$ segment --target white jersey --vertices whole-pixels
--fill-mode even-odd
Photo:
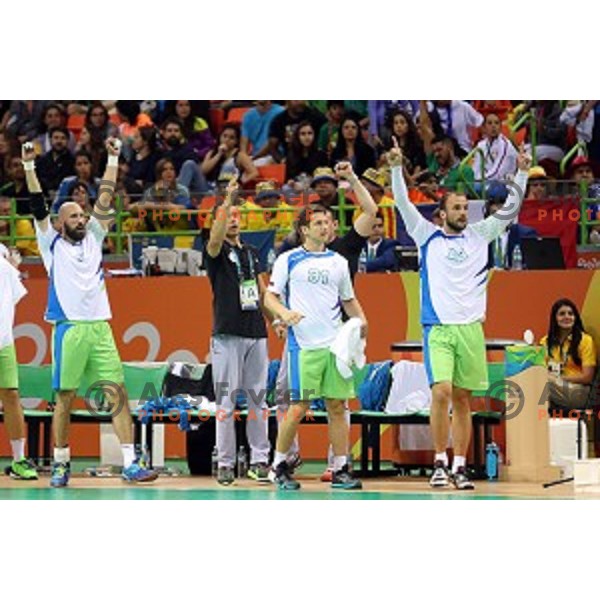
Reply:
[[[95,218],[91,217],[87,225],[87,232],[82,241],[73,243],[66,240],[50,226],[43,232],[35,221],[36,235],[43,262],[49,277],[48,303],[45,318],[49,322],[57,322],[67,320],[84,321],[110,320],[111,314],[102,267],[102,245],[106,232]]]
[[[347,260],[332,250],[321,252],[309,252],[301,247],[286,252],[279,256],[274,263],[268,290],[278,295],[290,310],[301,313],[304,317],[299,323],[288,330],[288,341],[290,348],[313,349],[329,347],[333,342],[342,323],[341,302],[355,299]]]
[[[14,267],[5,259],[0,256],[0,349],[13,344],[14,340],[13,335],[13,331],[15,311],[15,306],[27,293],[27,291],[21,282],[18,270]]]
[[[421,282],[421,324],[426,325],[449,324],[468,324],[484,320],[486,311],[488,268],[488,244],[504,233],[518,213],[527,183],[527,172],[518,172],[506,203],[496,214],[465,228],[460,234],[450,235],[424,218],[410,202],[400,167],[392,168],[392,183],[395,200],[410,236],[414,239],[419,251]]]

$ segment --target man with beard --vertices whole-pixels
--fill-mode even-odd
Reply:
[[[38,159],[36,167],[38,172],[39,180],[47,193],[58,190],[61,181],[65,178],[75,174],[75,160],[68,148],[69,134],[68,128],[58,126],[49,131],[50,136],[51,150]]]
[[[486,288],[488,276],[488,244],[504,233],[520,210],[526,186],[531,159],[522,149],[517,160],[518,172],[505,205],[493,215],[473,225],[468,225],[468,200],[463,194],[450,193],[443,197],[440,203],[441,228],[426,220],[410,201],[402,171],[402,153],[394,137],[394,146],[388,154],[388,161],[392,170],[392,186],[395,201],[409,233],[419,248],[421,280],[421,320],[424,338],[423,342],[424,362],[432,394],[430,425],[435,448],[434,472],[430,482],[431,487],[446,487],[452,482],[458,490],[470,490],[475,488],[466,473],[466,457],[469,446],[472,426],[470,404],[473,390],[488,388],[485,343],[482,326],[486,309]],[[450,427],[449,407],[452,401],[452,436],[454,444],[454,456],[452,474],[448,474],[448,460],[446,449]]]
[[[167,158],[171,160],[175,166],[179,183],[185,186],[193,193],[204,193],[208,191],[208,186],[205,178],[198,164],[198,157],[191,145],[186,143],[183,133],[183,123],[176,117],[168,117],[162,125],[161,133],[164,144],[164,151],[161,158]]]
[[[157,473],[145,468],[135,456],[132,421],[124,385],[124,373],[109,323],[111,314],[102,267],[102,244],[113,221],[112,200],[116,184],[120,143],[117,139],[108,138],[106,145],[108,154],[107,166],[92,215],[89,219],[80,206],[73,202],[67,202],[60,207],[58,218],[58,232],[52,227],[47,206],[35,169],[33,145],[24,143],[22,152],[27,184],[31,197],[31,212],[34,216],[36,235],[44,265],[49,275],[48,303],[45,319],[53,324],[53,388],[56,392],[56,406],[53,417],[54,449],[54,460],[50,485],[54,487],[66,487],[70,476],[70,449],[68,445],[71,405],[84,378],[102,388],[112,414],[113,426],[121,443],[124,465],[122,476],[126,482],[147,482],[156,479]]]

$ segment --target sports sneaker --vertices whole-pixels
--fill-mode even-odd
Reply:
[[[442,487],[447,487],[450,482],[450,478],[449,473],[447,468],[442,461],[435,461],[434,466],[434,470],[429,482],[431,487],[435,488]]]
[[[283,461],[273,470],[274,474],[274,481],[280,490],[291,491],[300,489],[300,483],[293,479],[291,474],[290,467],[286,461]]]
[[[5,471],[11,478],[19,480],[37,480],[38,478],[36,467],[30,460],[23,458],[22,460],[18,461],[13,460],[10,466],[7,467]]]
[[[349,490],[356,489],[362,489],[362,483],[359,479],[355,478],[349,470],[347,463],[342,469],[332,473],[331,486],[333,488],[345,489]]]
[[[50,486],[55,487],[66,487],[68,484],[70,476],[70,462],[55,462],[52,466],[52,470],[50,482]]]
[[[461,490],[474,490],[475,486],[468,476],[464,467],[459,467],[456,472],[451,475],[450,478],[456,489]]]
[[[217,482],[222,485],[227,486],[231,485],[235,483],[235,478],[234,469],[231,467],[219,467],[217,474]]]
[[[251,464],[249,468],[247,473],[247,477],[259,483],[270,483],[269,474],[269,466],[265,463],[257,463],[255,464]]]
[[[156,480],[158,476],[157,472],[144,466],[138,458],[130,465],[122,470],[122,477],[124,481],[135,483],[147,483]]]
[[[297,471],[300,470],[303,465],[303,460],[299,454],[293,454],[290,458],[290,456],[286,459],[290,468],[290,473],[293,474]]]
[[[332,482],[333,470],[334,469],[328,468],[321,474],[320,481],[325,482]]]

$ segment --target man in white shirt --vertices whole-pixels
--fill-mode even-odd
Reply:
[[[433,107],[436,113],[442,128],[446,135],[455,139],[466,154],[472,149],[472,143],[469,128],[479,128],[483,123],[484,119],[482,115],[477,111],[467,102],[460,100],[439,100],[433,102]]]
[[[510,140],[501,133],[501,121],[497,114],[493,113],[489,113],[485,118],[484,131],[484,137],[477,145],[483,154],[483,158],[484,180],[491,180],[502,181],[513,175],[516,169],[516,161],[518,156],[518,152]],[[482,159],[480,153],[476,152],[474,158],[473,169],[476,181],[481,181],[482,167]]]
[[[429,382],[432,388],[432,402],[430,423],[435,449],[434,473],[430,481],[431,487],[446,487],[452,482],[458,490],[467,490],[475,488],[466,473],[466,457],[470,442],[472,426],[470,404],[473,390],[486,389],[488,385],[485,343],[482,325],[486,310],[486,291],[488,276],[488,244],[501,235],[518,214],[523,199],[531,158],[522,150],[517,161],[519,169],[505,205],[493,215],[472,225],[468,225],[468,201],[464,195],[451,192],[440,201],[441,228],[426,220],[410,202],[402,172],[402,154],[397,142],[388,155],[388,160],[392,170],[392,186],[395,200],[408,232],[415,241],[419,250],[421,282],[421,322],[423,326],[424,361]],[[449,407],[452,401],[452,436],[454,444],[454,459],[450,476],[446,448],[450,426]]]
[[[26,295],[27,291],[21,282],[18,270],[11,263],[8,251],[4,245],[0,243],[0,400],[3,406],[4,420],[10,442],[13,459],[11,465],[5,470],[12,478],[23,480],[34,480],[38,478],[35,467],[25,456],[25,422],[19,395],[18,368],[14,343],[13,330],[16,304]]]
[[[298,425],[308,409],[313,398],[324,398],[328,409],[330,435],[334,456],[334,470],[331,482],[332,488],[359,489],[363,486],[349,471],[347,462],[349,430],[345,415],[345,401],[354,395],[352,379],[344,379],[337,369],[335,357],[330,348],[342,324],[342,307],[349,317],[359,317],[363,322],[363,337],[366,337],[366,320],[362,309],[354,294],[347,260],[335,252],[324,247],[330,232],[328,211],[324,207],[314,206],[303,209],[298,222],[304,242],[302,246],[284,253],[275,261],[265,299],[265,307],[288,326],[288,361],[290,400],[292,404],[280,426],[273,465],[275,481],[281,490],[296,490],[301,485],[293,479],[286,456],[295,437]]]
[[[63,487],[69,484],[70,473],[70,449],[68,445],[71,405],[84,378],[103,390],[112,414],[114,429],[121,443],[124,464],[123,479],[130,482],[147,482],[156,479],[157,473],[145,468],[135,456],[133,440],[133,425],[124,384],[124,375],[120,359],[108,320],[111,314],[102,267],[102,243],[114,219],[111,204],[116,182],[121,141],[109,138],[106,144],[108,162],[91,218],[87,217],[79,205],[69,201],[61,206],[58,218],[59,232],[54,229],[51,223],[45,198],[35,171],[34,152],[31,144],[24,144],[22,154],[32,213],[35,219],[36,236],[44,264],[49,276],[48,302],[45,319],[53,324],[53,387],[56,392],[56,405],[53,418],[53,430],[55,443],[51,487]]]

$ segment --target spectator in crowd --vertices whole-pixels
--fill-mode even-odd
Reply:
[[[208,182],[214,185],[219,178],[225,173],[233,173],[242,184],[246,185],[258,177],[258,170],[248,155],[240,150],[240,126],[236,123],[225,123],[219,136],[218,145],[208,152],[202,163],[202,171]]]
[[[567,298],[563,298],[556,301],[551,308],[548,332],[540,341],[540,345],[546,349],[546,362],[548,369],[548,378],[550,407],[569,410],[586,408],[590,392],[590,386],[594,378],[597,362],[596,348],[592,337],[585,331],[579,311],[573,301]]]
[[[394,200],[385,194],[388,183],[387,173],[384,169],[378,170],[371,168],[365,171],[360,177],[362,183],[373,199],[378,208],[378,213],[383,218],[384,224],[384,236],[391,238],[396,238],[397,234],[397,218]],[[358,207],[355,211],[353,218],[354,222],[362,213],[362,208]]]
[[[64,127],[56,127],[50,131],[51,146],[51,150],[36,160],[38,178],[47,194],[58,190],[60,183],[65,178],[75,174],[75,160],[72,154],[68,149],[69,131]]]
[[[336,146],[333,151],[331,157],[331,164],[332,166],[341,161],[350,162],[355,173],[362,173],[368,169],[376,167],[376,157],[374,149],[363,140],[360,123],[356,117],[350,114],[346,114],[341,124],[340,133]]]
[[[473,188],[474,176],[472,168],[468,165],[463,166],[461,175],[460,159],[456,156],[454,149],[454,141],[448,136],[435,137],[432,141],[432,153],[428,157],[428,170],[435,174],[440,186],[449,190],[453,191],[457,190],[461,187],[466,188],[467,194],[473,193]]]
[[[525,103],[524,110],[535,109],[536,133],[536,155],[538,163],[540,163],[554,176],[558,176],[558,165],[564,156],[566,137],[566,127],[560,120],[562,110],[560,101],[533,101]],[[531,142],[531,126],[528,121],[526,142]]]
[[[282,162],[287,153],[292,140],[293,133],[298,125],[304,121],[308,121],[312,123],[315,131],[319,131],[325,120],[324,116],[320,113],[307,107],[306,101],[300,100],[291,100],[286,102],[285,110],[280,113],[272,120],[269,132],[269,153],[276,162]]]
[[[298,184],[302,190],[307,187],[306,180],[310,180],[310,176],[317,167],[327,166],[328,162],[327,155],[323,151],[318,149],[314,127],[308,120],[300,123],[293,133],[291,143],[289,144],[286,159],[286,178],[288,181],[288,185],[294,187],[294,184]],[[299,180],[304,177],[304,183]]]
[[[513,255],[515,247],[520,246],[523,238],[537,236],[537,232],[534,228],[516,223],[512,223],[502,234],[489,244],[489,257],[488,268],[505,269],[511,269],[513,262]],[[507,187],[503,184],[498,182],[494,182],[487,191],[486,217],[494,214],[501,209],[509,195]]]
[[[105,138],[99,137],[97,130],[93,134],[85,127],[83,127],[76,145],[76,156],[79,151],[84,151],[91,157],[92,173],[97,176],[105,171],[107,160],[107,154],[105,146]]]
[[[7,179],[4,185],[0,187],[0,194],[16,200],[16,214],[23,215],[29,214],[29,193],[25,181],[25,175],[21,159],[16,155],[12,157],[7,157]]]
[[[3,131],[0,131],[0,187],[6,184],[9,177],[8,171],[11,157],[19,155],[18,142],[7,133]]]
[[[328,167],[320,167],[314,170],[311,186],[316,195],[315,201],[329,209],[338,204],[338,181],[333,170]],[[337,210],[332,210],[337,220]]]
[[[99,139],[103,142],[110,137],[118,136],[118,126],[110,122],[108,111],[102,102],[96,100],[92,102],[86,113],[85,122],[85,126],[95,144]]]
[[[386,126],[390,133],[383,141],[383,146],[387,152],[393,147],[391,136],[395,136],[398,143],[402,150],[405,163],[405,176],[409,181],[413,181],[413,176],[417,175],[421,170],[426,168],[427,163],[422,140],[421,140],[414,121],[408,112],[399,108],[393,108],[388,114],[386,121]],[[387,162],[383,154],[380,160],[380,166],[385,166]]]
[[[367,273],[384,272],[397,270],[397,261],[395,252],[395,248],[401,243],[398,240],[389,238],[384,236],[384,217],[381,211],[378,211],[374,221],[371,235],[366,242],[364,247],[367,259],[366,269]]]
[[[4,131],[14,138],[21,142],[34,139],[38,133],[38,129],[42,120],[44,110],[49,101],[42,100],[38,101],[32,100],[15,100],[10,103],[9,109],[4,115],[0,124],[0,131]]]
[[[143,192],[143,186],[137,181],[130,176],[130,169],[129,165],[123,156],[119,155],[119,161],[117,179],[117,194],[116,199],[119,198],[121,210],[128,210],[130,204],[142,198]]]
[[[501,121],[499,115],[489,111],[485,118],[484,127],[484,138],[476,145],[484,156],[483,163],[479,151],[474,154],[473,170],[477,181],[481,180],[482,168],[484,175],[483,179],[489,181],[502,181],[516,172],[516,163],[518,152],[512,143],[501,131]]]
[[[590,199],[600,198],[600,183],[595,182],[593,166],[590,160],[585,156],[581,155],[576,157],[572,162],[570,166],[570,177],[575,183],[575,189],[573,193],[580,194],[584,197]],[[584,206],[582,205],[581,209],[587,211],[588,220],[597,220],[600,212],[598,204],[588,204]],[[589,227],[588,241],[596,245],[600,243],[600,226],[593,225]]]
[[[197,161],[202,161],[208,152],[214,145],[215,141],[207,121],[197,114],[200,109],[197,105],[199,101],[181,100],[177,100],[172,107],[168,108],[172,115],[179,119],[182,125],[182,129],[183,137],[187,143],[193,150],[197,157]]]
[[[440,194],[438,181],[436,175],[428,170],[420,172],[416,179],[416,186],[409,189],[408,194],[409,198],[413,204],[428,204],[440,202]]]
[[[128,176],[137,182],[139,186],[144,186],[155,181],[156,165],[161,156],[161,153],[158,148],[158,137],[157,130],[153,127],[140,127],[134,135],[132,143],[133,155],[129,161],[129,171]]]
[[[369,123],[369,127],[368,131],[371,142],[377,148],[383,147],[384,143],[383,140],[388,138],[391,134],[388,121],[389,114],[399,109],[405,111],[410,117],[413,122],[419,111],[419,102],[412,100],[367,100]]]
[[[163,123],[161,129],[161,133],[164,144],[162,157],[170,159],[175,166],[179,182],[193,193],[202,194],[208,191],[208,186],[203,172],[199,165],[197,156],[191,145],[187,143],[183,135],[183,126],[180,120],[176,117],[168,117]]]
[[[87,215],[91,214],[93,207],[92,199],[91,199],[88,186],[85,182],[78,180],[74,180],[68,185],[66,192],[67,195],[65,201],[71,201],[77,204]]]
[[[29,240],[17,240],[15,244],[21,255],[26,256],[39,256],[39,251],[35,237],[35,233],[32,222],[28,219],[18,219],[14,221],[14,234],[18,237],[24,237],[28,236],[34,238]],[[0,216],[10,216],[12,205],[12,199],[5,196],[0,196]],[[9,237],[11,233],[11,221],[2,219],[0,221],[0,238],[5,237]]]
[[[526,199],[531,200],[544,200],[547,196],[546,186],[548,179],[545,169],[540,166],[530,167],[527,189],[526,192]]]
[[[152,126],[153,122],[149,115],[141,111],[139,102],[131,100],[118,100],[115,105],[118,115],[122,121],[118,127],[118,134],[123,143],[123,153],[128,160],[131,155],[131,146],[135,132],[141,127]]]
[[[507,119],[509,114],[512,109],[512,105],[511,101],[505,100],[475,100],[472,104],[473,108],[485,118],[486,118],[488,114],[496,114],[503,124]]]
[[[41,134],[34,139],[34,145],[38,154],[44,154],[51,150],[50,131],[57,127],[66,127],[67,121],[67,114],[64,108],[60,104],[52,103],[45,106],[42,118],[42,124],[40,128]],[[71,131],[69,131],[69,139],[68,148],[71,153],[75,152],[77,140]]]
[[[327,110],[326,114],[327,122],[322,125],[318,137],[318,147],[330,157],[333,150],[337,144],[339,133],[339,128],[345,112],[344,100],[327,100]]]
[[[432,120],[438,123],[445,135],[456,140],[462,152],[466,155],[473,147],[470,128],[479,128],[483,123],[484,119],[482,115],[478,112],[467,102],[460,100],[435,100],[428,108]]]
[[[85,185],[90,197],[90,201],[93,206],[95,201],[100,183],[100,179],[94,176],[92,168],[92,159],[89,153],[84,150],[80,150],[75,156],[75,175],[67,177],[61,181],[54,201],[52,207],[52,212],[58,213],[61,205],[68,200],[70,196],[69,189],[74,182],[81,182]]]
[[[247,111],[242,119],[240,145],[240,150],[245,153],[251,156],[255,166],[261,166],[273,163],[275,159],[270,154],[269,133],[272,122],[274,118],[285,110],[284,107],[269,100],[255,100],[255,106]]]

